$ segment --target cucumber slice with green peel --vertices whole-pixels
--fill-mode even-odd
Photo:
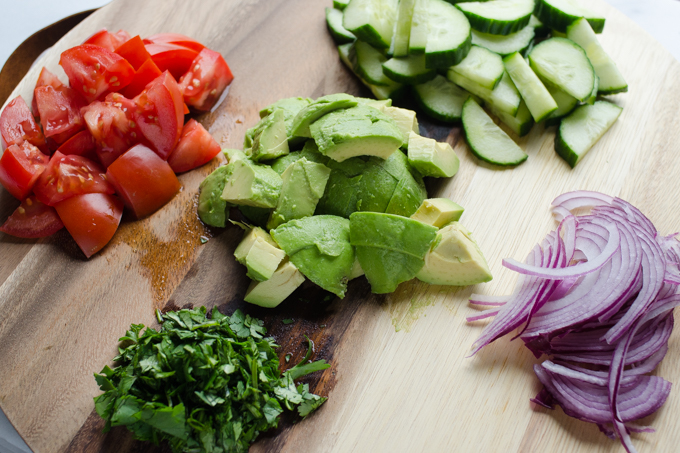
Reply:
[[[545,123],[546,127],[554,126],[559,124],[562,118],[569,114],[578,106],[579,102],[576,98],[553,86],[547,85],[546,87],[557,104],[559,108],[553,112],[546,118]]]
[[[508,74],[510,76],[536,122],[541,121],[558,108],[556,103],[548,91],[518,51],[503,60]]]
[[[529,22],[529,26],[535,27],[534,28],[536,38],[543,38],[547,36],[550,32],[550,28],[544,24],[534,15],[532,15]]]
[[[598,101],[591,105],[582,105],[578,107],[567,117],[562,120],[555,140],[555,150],[573,169],[577,164],[610,127],[615,123],[622,111],[621,107],[605,101]]]
[[[409,43],[412,20],[415,4],[415,0],[400,0],[396,25],[393,43],[393,55],[396,57],[404,57],[408,55],[409,51]]]
[[[414,11],[412,17],[409,44],[409,54],[421,54],[425,53],[429,30],[428,24],[429,18],[428,10],[429,0],[415,0]]]
[[[343,18],[343,26],[358,38],[368,43],[378,49],[389,49],[392,40],[398,8],[398,0],[352,0],[347,6],[344,11]]]
[[[433,79],[437,75],[435,69],[426,68],[425,63],[425,55],[410,55],[402,58],[395,57],[388,60],[382,65],[383,73],[390,79],[396,82],[414,85],[426,82]]]
[[[614,62],[601,46],[597,37],[589,22],[583,18],[576,21],[567,28],[567,37],[582,47],[593,66],[595,73],[599,79],[598,93],[606,95],[628,91],[628,86],[626,81]]]
[[[463,104],[471,94],[459,87],[442,76],[438,74],[433,80],[413,87],[418,103],[422,109],[428,116],[447,123],[454,123],[460,121]]]
[[[489,116],[471,97],[464,103],[462,114],[462,122],[468,144],[472,153],[481,160],[497,165],[508,166],[518,165],[526,160],[528,156]]]
[[[340,10],[344,10],[349,3],[350,0],[334,0],[333,3],[333,7],[336,9]]]
[[[453,71],[449,70],[446,76],[449,80],[473,94],[478,96],[488,103],[493,104],[495,108],[512,116],[516,116],[521,100],[520,94],[517,89],[507,73],[508,72],[504,72],[500,82],[493,90],[485,89],[475,82]]]
[[[529,54],[529,59],[531,67],[540,78],[549,82],[581,101],[588,99],[592,92],[595,79],[595,75],[592,65],[585,52],[579,45],[572,41],[564,38],[551,38],[535,46]]]
[[[445,68],[460,63],[467,55],[471,46],[471,33],[470,24],[464,15],[457,8],[443,0],[428,0],[428,20],[427,24],[429,29],[425,48],[426,66],[430,68]]]
[[[534,120],[524,100],[522,100],[519,107],[516,115],[512,116],[495,108],[492,104],[488,104],[492,113],[498,117],[510,130],[520,137],[527,135],[530,131],[534,123]]]
[[[373,85],[381,86],[385,86],[389,85],[391,81],[383,74],[382,64],[386,62],[387,58],[378,50],[373,47],[369,44],[358,39],[350,50],[349,57],[353,65],[354,70],[360,78]]]
[[[351,62],[349,57],[351,48],[353,47],[353,43],[343,44],[338,46],[338,51],[340,59],[353,73],[354,71],[353,66]]]
[[[495,35],[472,30],[472,44],[485,48],[502,56],[505,56],[517,52],[523,53],[530,45],[535,35],[535,28],[530,24],[517,32],[507,35]]]
[[[361,81],[365,86],[369,88],[376,98],[380,100],[397,99],[403,96],[406,92],[408,87],[402,84],[394,82],[387,78],[387,84],[383,86],[374,85],[369,83],[355,72],[350,57],[353,51],[354,44],[359,41],[355,41],[355,43],[349,44],[345,44],[338,46],[338,52],[341,60]]]
[[[326,19],[328,28],[336,44],[341,44],[353,42],[356,38],[352,33],[347,30],[342,26],[343,18],[343,12],[337,9],[326,7]]]
[[[484,88],[492,90],[497,86],[501,79],[505,70],[502,58],[498,54],[482,47],[472,45],[469,54],[458,64],[450,67],[448,71],[453,71],[475,82]]]
[[[567,37],[566,33],[561,32],[553,29],[550,33],[551,35],[551,37],[566,38],[568,38]]]
[[[472,28],[480,32],[500,35],[507,35],[517,32],[528,25],[532,14],[534,10],[534,0],[490,0],[492,1],[458,3],[456,6],[466,15]]]
[[[536,0],[535,14],[541,22],[553,29],[563,33],[567,32],[567,27],[582,17],[586,19],[590,24],[595,33],[602,33],[605,23],[605,18],[582,5],[582,1],[576,0]]]
[[[585,102],[586,103],[590,105],[594,104],[596,100],[598,95],[599,79],[596,74],[594,81],[593,88],[591,94]]]

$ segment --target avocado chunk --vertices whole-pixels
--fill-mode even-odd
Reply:
[[[253,135],[252,152],[251,159],[257,162],[262,161],[270,160],[289,153],[288,138],[286,129],[285,118],[283,109],[275,109],[273,113],[262,119],[260,127]]]
[[[398,180],[384,168],[382,159],[376,158],[371,158],[366,162],[359,188],[359,192],[357,196],[357,201],[356,210],[360,211],[385,212],[395,190],[398,184]]]
[[[355,253],[355,260],[352,269],[348,278],[350,280],[352,280],[359,277],[364,275],[365,274],[359,262],[358,258]]]
[[[393,107],[385,107],[381,109],[383,113],[395,120],[396,123],[402,133],[403,139],[402,147],[407,147],[409,142],[409,135],[412,131],[419,135],[419,126],[416,118],[416,114],[414,111],[397,107]]]
[[[392,98],[382,99],[375,99],[359,97],[355,97],[358,103],[367,105],[375,108],[381,111],[384,107],[388,107],[392,106]]]
[[[464,208],[452,201],[446,198],[433,198],[424,200],[420,206],[411,218],[430,225],[440,228],[454,221],[458,221],[463,214]]]
[[[293,264],[310,280],[324,289],[333,293],[342,298],[345,294],[348,280],[354,266],[355,258],[354,249],[350,243],[350,221],[337,216],[319,215],[290,221],[271,231],[272,237],[286,253]]]
[[[226,158],[228,163],[231,163],[238,160],[243,160],[248,159],[248,157],[244,151],[236,149],[224,149],[222,152]]]
[[[355,212],[350,217],[350,242],[355,248],[359,262],[370,284],[373,293],[386,293],[393,292],[400,283],[412,279],[424,265],[424,258],[436,236],[437,228],[406,217],[390,214],[367,212]]]
[[[286,256],[284,251],[280,249],[276,243],[266,231],[259,227],[255,227],[245,233],[243,238],[235,250],[234,255],[237,261],[247,267],[247,275],[252,279],[258,281],[265,281],[272,277],[281,262]]]
[[[269,166],[256,164],[247,159],[243,160],[237,160],[231,163],[226,166],[226,181],[224,189],[222,193],[222,199],[230,203],[238,205],[245,205],[264,208],[273,208],[277,204],[282,184],[281,177],[273,170]]]
[[[406,217],[409,217],[416,212],[418,208],[427,195],[424,186],[411,177],[401,179],[397,185],[387,206],[385,212],[389,214],[394,214]]]
[[[228,171],[226,166],[222,166],[213,171],[200,185],[199,188],[198,214],[200,218],[205,224],[217,227],[225,227],[228,219],[228,203],[221,198],[227,179]]]
[[[277,306],[282,302],[298,287],[303,283],[305,278],[295,266],[288,259],[284,259],[274,273],[268,280],[262,282],[252,281],[245,294],[244,301],[267,308],[273,308]]]
[[[424,259],[425,264],[415,276],[420,280],[432,284],[462,286],[476,284],[492,280],[492,276],[487,263],[481,251],[473,238],[471,233],[458,222],[452,222],[437,232],[437,236]]]
[[[310,131],[321,153],[339,162],[355,156],[375,156],[386,159],[401,146],[403,139],[402,133],[394,120],[375,108],[363,104],[359,104],[354,107],[333,111],[321,117],[310,125]]]
[[[301,151],[294,151],[284,156],[278,158],[271,162],[271,168],[281,175],[291,163],[295,162],[303,157],[312,162],[315,162],[326,165],[330,159],[319,152],[317,147],[313,140],[307,140]]]
[[[271,213],[272,209],[266,208],[256,207],[244,205],[241,205],[236,208],[246,217],[246,219],[253,225],[265,228],[268,220]]]
[[[433,139],[421,136],[411,131],[409,138],[408,153],[409,163],[420,172],[423,176],[440,177],[451,177],[457,173],[460,164],[459,159],[450,145],[445,142],[437,142]]]
[[[323,195],[331,170],[322,164],[310,161],[303,157],[288,166],[281,176],[283,182],[277,205],[271,215],[267,224],[267,229],[273,229],[288,221],[313,215],[319,200]]]
[[[302,137],[311,138],[310,127],[311,124],[326,114],[335,110],[349,108],[357,105],[357,99],[353,96],[343,93],[338,93],[321,97],[312,102],[297,113],[292,124],[291,136],[296,137]]]

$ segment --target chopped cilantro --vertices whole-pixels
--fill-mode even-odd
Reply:
[[[200,242],[203,244],[207,243],[209,239],[208,237],[204,236],[200,236]]]

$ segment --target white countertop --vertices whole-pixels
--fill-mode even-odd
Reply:
[[[82,11],[103,6],[109,0],[70,0],[66,2],[49,0],[0,0],[0,7],[5,18],[9,17],[13,20],[5,20],[0,28],[0,67],[2,67],[9,56],[24,40],[37,31],[61,19]],[[680,0],[605,0],[618,9],[644,29],[665,47],[680,62],[680,4]],[[0,409],[0,453],[30,453],[31,451],[19,436]]]

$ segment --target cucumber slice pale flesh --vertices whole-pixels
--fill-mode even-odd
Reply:
[[[543,84],[518,51],[503,60],[507,71],[536,122],[541,121],[558,108],[557,104]]]
[[[425,55],[411,55],[401,58],[393,57],[382,64],[383,72],[387,77],[396,82],[414,85],[426,82],[433,79],[437,75],[435,69],[428,69],[425,65]]]
[[[530,45],[535,35],[535,28],[530,24],[516,32],[508,35],[496,35],[472,30],[472,44],[485,48],[502,56],[505,56],[517,52],[523,53]]]
[[[555,150],[573,169],[592,147],[617,120],[623,108],[606,101],[598,101],[591,105],[582,105],[578,107],[567,117],[562,120],[555,140]]]
[[[358,75],[354,70],[350,57],[353,51],[354,43],[350,44],[345,44],[338,46],[338,51],[340,59],[361,81],[364,85],[368,87],[378,100],[396,99],[404,95],[408,87],[402,84],[394,82],[386,78],[389,84],[382,86],[374,85],[369,83]]]
[[[458,64],[450,67],[449,70],[457,73],[475,82],[484,88],[492,90],[497,86],[501,79],[505,70],[502,58],[498,54],[482,47],[472,45],[469,54]]]
[[[582,3],[585,0],[536,0],[535,14],[541,22],[552,29],[565,33],[568,26],[583,16],[588,21],[595,32],[602,33],[605,23],[605,18],[583,6]]]
[[[521,100],[520,94],[517,89],[507,73],[508,72],[504,72],[500,82],[493,90],[485,89],[475,82],[451,70],[447,72],[447,79],[473,94],[478,96],[488,103],[493,104],[494,107],[512,116],[516,116]]]
[[[349,3],[349,0],[334,0],[333,3],[333,7],[336,9],[340,10],[344,10]]]
[[[429,0],[415,0],[414,10],[412,15],[411,28],[409,40],[409,54],[421,54],[425,53],[429,29],[428,26],[429,16],[428,12]]]
[[[462,122],[468,144],[472,153],[481,160],[497,165],[506,166],[518,165],[527,159],[527,154],[509,137],[473,99],[469,98],[463,106],[462,115]]]
[[[463,13],[450,4],[443,0],[428,0],[428,34],[425,48],[426,64],[427,68],[444,68],[460,63],[467,55],[471,46],[471,39],[470,24]]]
[[[498,117],[510,130],[520,137],[527,135],[531,130],[534,123],[534,120],[523,99],[519,107],[516,115],[512,116],[495,108],[492,104],[488,104],[492,113]]]
[[[576,98],[553,86],[547,85],[546,87],[557,104],[558,106],[557,110],[553,111],[545,120],[545,126],[548,127],[558,125],[563,117],[567,116],[569,114],[578,106],[579,102]]]
[[[357,40],[350,50],[350,60],[353,64],[354,71],[365,81],[373,85],[382,86],[386,86],[390,84],[390,80],[383,74],[382,64],[386,62],[387,58],[379,51],[364,41]]]
[[[342,26],[343,18],[343,12],[337,9],[326,7],[326,19],[328,28],[336,44],[340,44],[351,43],[357,38]]]
[[[466,15],[471,25],[475,30],[496,35],[507,35],[517,32],[528,25],[532,14],[534,10],[534,0],[492,0],[490,1],[458,3],[456,6]]]
[[[343,26],[358,38],[370,44],[377,49],[388,49],[392,41],[398,6],[398,0],[352,0],[344,10],[343,19]]]
[[[408,55],[409,51],[409,44],[410,34],[415,3],[415,0],[400,0],[393,44],[393,55],[397,57],[404,57]]]
[[[437,75],[434,79],[428,82],[414,86],[415,98],[422,109],[428,116],[447,123],[454,123],[459,122],[461,118],[462,108],[464,103],[471,94],[449,81],[441,75]]]

